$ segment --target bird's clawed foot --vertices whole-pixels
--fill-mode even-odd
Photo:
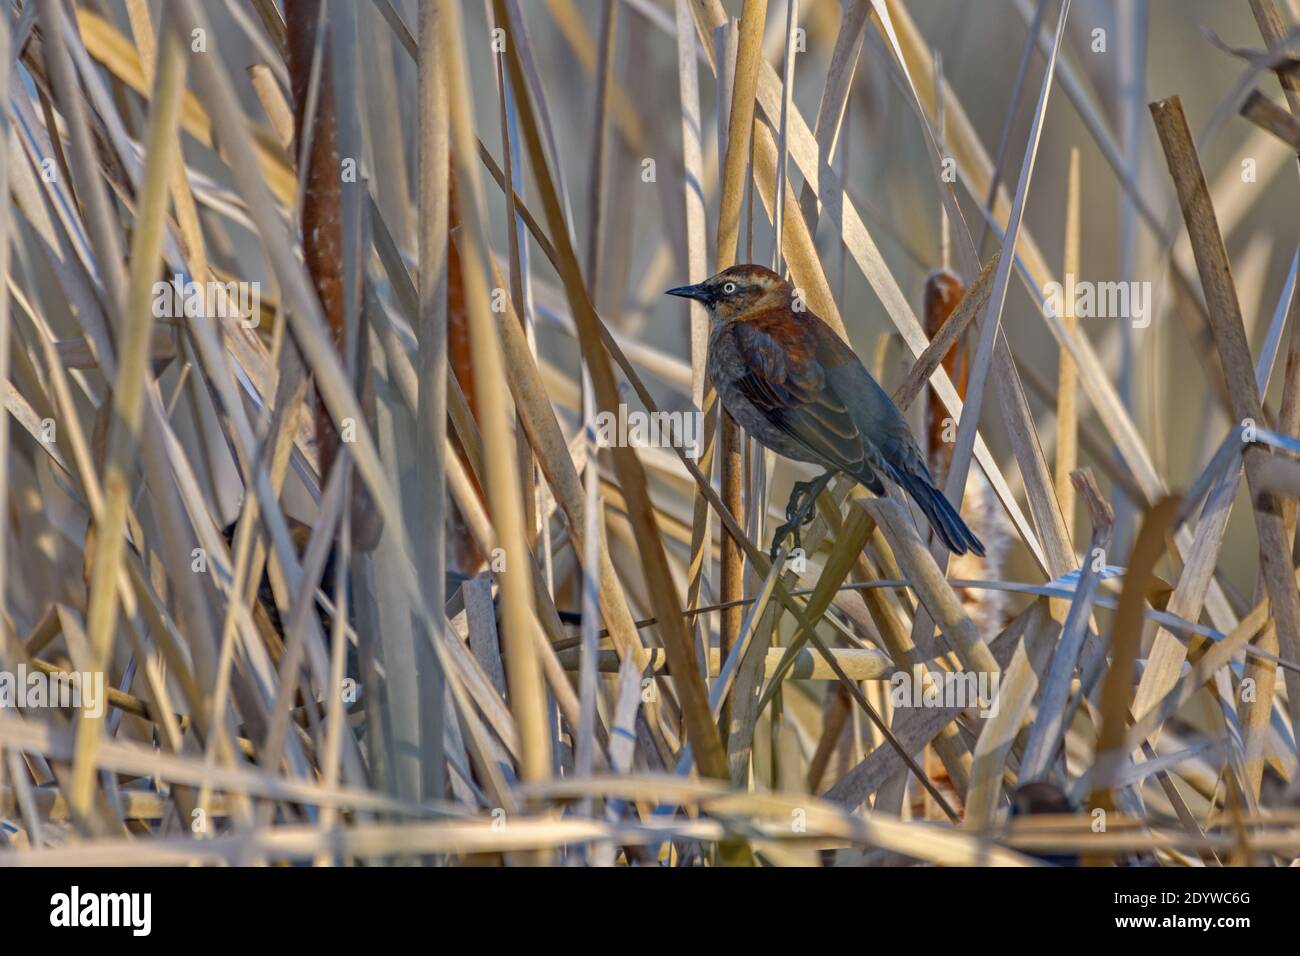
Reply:
[[[801,548],[800,532],[803,522],[787,522],[779,527],[774,535],[769,554],[771,561],[775,563],[778,558],[778,554],[782,542],[789,534],[793,533],[794,539],[794,549]]]
[[[787,522],[793,522],[798,515],[804,515],[801,524],[805,524],[812,520],[811,509],[806,507],[809,494],[816,483],[814,480],[805,482],[797,482],[793,485],[785,513]],[[813,496],[815,501],[815,492]]]
[[[781,544],[787,536],[793,534],[793,546],[796,551],[801,548],[800,529],[812,521],[816,513],[816,500],[836,472],[828,472],[814,480],[794,483],[786,510],[787,521],[776,530],[769,554],[774,563]]]

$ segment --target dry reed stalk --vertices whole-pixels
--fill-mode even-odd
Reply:
[[[503,625],[511,699],[521,734],[521,780],[543,780],[551,774],[551,747],[540,663],[533,640],[535,626],[529,550],[524,530],[521,495],[517,471],[512,461],[514,444],[509,429],[508,410],[498,384],[505,376],[504,359],[488,299],[490,258],[486,232],[480,218],[481,200],[467,76],[462,58],[460,17],[455,3],[439,2],[440,63],[448,93],[453,164],[467,193],[461,218],[467,241],[457,244],[466,280],[465,285],[480,424],[483,430],[489,506],[507,562],[500,575],[503,598]]]
[[[1067,350],[1063,348],[1059,351],[1056,412],[1055,492],[1067,530],[1073,529],[1075,506],[1073,476],[1078,460],[1078,442],[1077,369]],[[1065,243],[1061,275],[1080,275],[1081,199],[1080,155],[1077,148],[1071,148],[1067,187],[1065,228]],[[1074,301],[1069,301],[1061,318],[1067,334],[1074,335],[1079,330]],[[1098,526],[1094,523],[1094,534]]]
[[[767,7],[763,0],[746,0],[737,31],[737,53],[726,86],[730,93],[730,102],[720,101],[720,110],[725,107],[728,117],[721,187],[720,206],[715,242],[715,270],[721,271],[737,262],[742,195],[751,174],[748,169],[752,137],[755,133],[754,100]],[[739,425],[723,410],[719,415],[719,456],[723,502],[736,515],[743,513],[742,486],[741,434]],[[720,560],[720,595],[724,604],[738,599],[744,590],[743,559],[738,541],[724,535]],[[729,653],[739,638],[742,615],[740,608],[726,608],[720,616],[719,641],[724,655]],[[729,697],[722,706],[724,736],[729,736],[732,723]],[[705,403],[709,402],[710,387],[706,392]]]
[[[1100,579],[1099,573],[1112,544],[1115,512],[1102,496],[1089,469],[1079,469],[1071,475],[1072,482],[1082,496],[1091,519],[1092,535],[1072,601],[1037,704],[1037,711],[1021,761],[1018,781],[1021,786],[1045,776],[1056,758],[1056,752],[1064,737],[1067,700],[1082,648],[1088,635],[1091,610]]]
[[[618,480],[629,503],[638,545],[667,650],[679,671],[676,681],[682,700],[684,721],[703,773],[722,779],[727,776],[720,740],[708,713],[707,696],[702,677],[696,672],[692,680],[690,663],[694,656],[676,590],[672,583],[654,515],[648,500],[643,469],[632,450],[619,447],[613,454]],[[617,394],[608,359],[600,343],[600,323],[589,300],[568,239],[559,198],[547,174],[538,131],[524,83],[523,70],[515,47],[507,47],[511,80],[519,95],[521,124],[539,183],[553,242],[558,253],[565,287],[575,314],[598,404],[602,410],[617,413]],[[504,0],[496,0],[497,17],[504,21]]]
[[[142,427],[148,380],[148,354],[154,269],[162,248],[163,226],[185,64],[178,37],[165,32],[150,118],[144,184],[131,255],[132,266],[123,325],[119,329],[119,368],[115,386],[104,483],[105,498],[103,515],[96,529],[94,559],[87,613],[87,629],[92,651],[91,669],[102,674],[109,670],[118,611],[117,579],[122,555],[130,486]],[[68,795],[72,816],[84,827],[89,826],[96,760],[95,755],[102,729],[99,721],[87,715],[77,726],[77,751]],[[55,14],[46,23],[51,32],[60,30],[61,15]]]
[[[1230,267],[1196,150],[1178,97],[1152,103],[1150,107],[1177,191],[1201,279],[1215,340],[1228,384],[1234,418],[1239,422],[1264,420]],[[1252,508],[1258,534],[1261,573],[1270,596],[1284,653],[1292,660],[1300,660],[1300,595],[1294,587],[1286,531],[1277,498],[1270,493],[1257,490],[1260,466],[1269,453],[1260,446],[1251,445],[1243,450],[1245,475],[1252,494]],[[1300,725],[1300,675],[1288,670],[1286,676],[1293,725]]]
[[[1300,152],[1300,121],[1284,109],[1273,102],[1256,89],[1249,96],[1240,109],[1240,114],[1262,129],[1267,131],[1296,151]]]
[[[1178,504],[1176,498],[1166,498],[1149,511],[1138,535],[1127,573],[1109,644],[1112,657],[1106,673],[1100,702],[1101,720],[1093,763],[1088,779],[1090,788],[1089,807],[1109,812],[1115,808],[1110,782],[1117,776],[1129,753],[1123,747],[1130,708],[1134,695],[1133,677],[1142,630],[1142,607],[1154,568],[1166,549],[1166,537],[1171,528]]]

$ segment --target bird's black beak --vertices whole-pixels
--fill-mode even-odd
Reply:
[[[702,284],[698,284],[679,287],[667,290],[665,294],[692,299],[708,305],[712,297],[710,290]]]

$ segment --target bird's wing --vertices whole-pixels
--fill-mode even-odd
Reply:
[[[937,488],[902,414],[852,351],[826,324],[810,313],[797,317],[784,310],[772,310],[738,325],[736,343],[746,369],[738,384],[744,395],[774,424],[829,466],[847,472],[877,494],[885,493],[881,474],[898,483],[919,506],[948,549],[960,555],[969,549],[982,556],[985,549],[941,491]]]
[[[827,375],[818,338],[810,332],[806,316],[775,315],[758,317],[736,324],[733,330],[737,352],[745,367],[735,384],[740,391],[770,422],[829,466],[854,476],[878,494],[884,491],[869,462],[875,453],[861,433],[850,410]]]
[[[951,551],[960,554],[970,550],[981,556],[985,553],[982,545],[935,483],[922,454],[901,412],[865,369],[837,339],[822,363],[829,382],[843,394],[854,396],[854,408],[867,434],[867,460],[871,468],[900,485],[922,510],[931,526]]]

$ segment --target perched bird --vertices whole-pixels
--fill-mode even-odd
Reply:
[[[938,536],[952,552],[984,554],[984,547],[936,485],[902,413],[840,337],[796,297],[794,287],[766,267],[748,264],[732,267],[700,283],[668,290],[666,294],[693,299],[707,306],[711,320],[707,373],[726,411],[760,444],[786,457],[823,466],[828,471],[814,481],[796,483],[786,511],[787,523],[778,530],[771,549],[774,556],[781,541],[793,530],[797,547],[799,527],[811,520],[814,500],[837,473],[846,473],[877,495],[885,495],[884,477],[901,486],[919,506]]]

